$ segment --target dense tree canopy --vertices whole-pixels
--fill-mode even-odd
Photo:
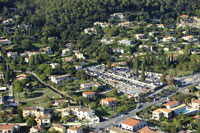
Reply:
[[[22,16],[20,20],[26,23],[32,24],[37,31],[39,35],[44,37],[55,36],[59,37],[63,39],[72,40],[76,39],[79,34],[83,29],[92,25],[96,21],[107,21],[110,14],[116,12],[124,12],[129,20],[150,20],[156,18],[161,19],[161,21],[166,22],[172,21],[176,20],[179,15],[184,14],[192,15],[196,15],[200,16],[200,1],[198,0],[189,1],[185,0],[132,0],[79,0],[27,0],[17,2],[18,13]],[[0,0],[1,4],[4,1]]]

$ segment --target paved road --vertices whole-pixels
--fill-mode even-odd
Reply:
[[[128,117],[134,116],[133,115],[133,114],[138,112],[144,109],[153,105],[159,104],[167,100],[167,96],[168,97],[174,94],[175,92],[170,94],[169,94],[157,101],[149,103],[143,105],[143,107],[139,109],[135,109],[131,111],[126,115],[116,117],[103,122],[101,122],[97,124],[90,125],[90,127],[93,131],[98,132],[103,129],[105,129],[110,128],[113,124],[117,125],[119,124],[123,121]],[[195,85],[195,86],[200,84],[200,75],[199,73],[192,76],[176,79],[179,80],[184,84],[181,85],[183,86],[179,88],[176,92],[184,92],[188,85],[192,84]],[[185,82],[185,79],[188,79],[186,78],[190,78],[193,79],[187,82]]]
[[[128,117],[134,116],[132,115],[135,113],[140,112],[140,111],[153,105],[155,105],[163,102],[167,100],[166,96],[165,98],[163,98],[158,101],[152,102],[153,103],[144,104],[142,108],[138,109],[135,109],[129,112],[129,114],[128,112],[126,116],[124,113],[121,117],[121,115],[112,119],[96,124],[90,125],[90,128],[94,130],[95,132],[99,132],[100,130],[110,128],[113,124],[117,125],[121,123],[123,121]]]

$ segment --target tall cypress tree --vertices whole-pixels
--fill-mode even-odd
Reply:
[[[135,64],[135,74],[137,78],[139,76],[138,71],[138,59],[136,57]]]
[[[143,83],[145,80],[145,63],[143,61],[142,67],[141,80]]]

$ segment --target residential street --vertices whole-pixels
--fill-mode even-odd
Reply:
[[[153,105],[160,104],[161,104],[167,100],[167,96],[168,97],[174,94],[175,93],[170,93],[172,94],[169,94],[160,99],[160,100],[145,104],[143,104],[143,107],[139,109],[135,109],[131,111],[126,114],[123,114],[109,120],[107,120],[103,122],[97,123],[99,124],[90,125],[90,128],[94,130],[92,131],[98,132],[103,129],[105,129],[109,128],[113,125],[117,125],[121,123],[123,121],[128,117],[132,117],[134,114],[135,113],[136,113],[144,109]],[[200,74],[198,74],[200,73],[196,74],[192,76],[180,78],[179,79],[182,83],[182,87],[178,87],[180,88],[175,92],[184,92],[188,85],[192,84],[195,85],[195,86],[200,84]],[[189,78],[194,79],[189,82],[184,82],[185,78],[186,79]],[[177,77],[176,79],[178,79]]]

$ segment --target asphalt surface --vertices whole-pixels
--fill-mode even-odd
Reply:
[[[191,76],[180,78],[175,78],[175,79],[180,81],[182,84],[182,86],[177,89],[177,90],[172,93],[170,93],[161,98],[160,100],[149,103],[144,103],[142,107],[138,109],[135,109],[125,114],[120,115],[114,118],[107,120],[104,121],[97,124],[89,125],[90,129],[94,131],[95,132],[101,132],[99,131],[107,129],[113,126],[114,125],[118,125],[128,117],[133,117],[135,112],[136,113],[142,111],[144,109],[149,107],[153,105],[161,104],[167,100],[167,96],[168,97],[172,95],[177,92],[184,92],[187,87],[188,86],[192,84],[196,86],[200,84],[200,73],[198,73],[196,74]],[[191,80],[186,80],[189,79]]]

